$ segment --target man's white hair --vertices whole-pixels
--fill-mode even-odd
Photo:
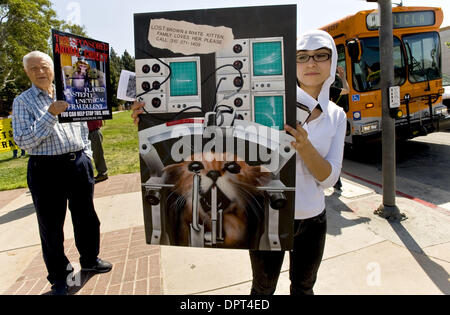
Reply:
[[[41,58],[50,62],[52,69],[53,67],[53,61],[51,57],[47,54],[44,53],[40,51],[32,51],[23,57],[23,65],[25,69],[27,69],[28,61],[29,59],[34,58]]]

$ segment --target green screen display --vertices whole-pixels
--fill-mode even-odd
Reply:
[[[279,130],[284,130],[284,107],[283,96],[254,96],[254,104],[255,122],[268,127],[272,127]]]
[[[198,95],[198,84],[197,63],[194,61],[190,62],[174,62],[170,63],[172,74],[170,78],[170,97],[179,96],[187,96]]]
[[[259,42],[253,43],[253,76],[265,76],[282,75],[283,73],[282,48],[280,40],[275,42]]]

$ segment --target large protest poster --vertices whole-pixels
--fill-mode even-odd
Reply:
[[[139,145],[144,216],[147,243],[180,246],[274,250],[288,250],[292,248],[293,238],[295,168],[295,151],[290,144],[294,139],[284,131],[284,123],[295,127],[296,117],[295,105],[296,81],[295,46],[296,42],[296,5],[272,6],[135,14],[136,98],[146,104],[139,126]]]
[[[16,150],[18,149],[18,147],[15,143],[13,137],[12,119],[8,118],[4,118],[6,119],[0,119],[0,153]]]
[[[110,76],[109,51],[109,44],[75,35],[54,30],[52,30],[53,49],[55,72],[55,83],[57,96],[58,100],[65,100],[69,105],[68,109],[59,116],[59,122],[68,122],[112,119]]]

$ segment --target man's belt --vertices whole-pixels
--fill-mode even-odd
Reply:
[[[82,150],[75,152],[71,152],[59,155],[33,155],[29,157],[36,160],[56,161],[74,161],[82,155],[83,151],[84,150]]]

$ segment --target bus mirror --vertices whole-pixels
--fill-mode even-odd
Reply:
[[[356,39],[351,39],[346,42],[349,55],[353,64],[359,61],[360,59],[360,50],[359,41]]]

